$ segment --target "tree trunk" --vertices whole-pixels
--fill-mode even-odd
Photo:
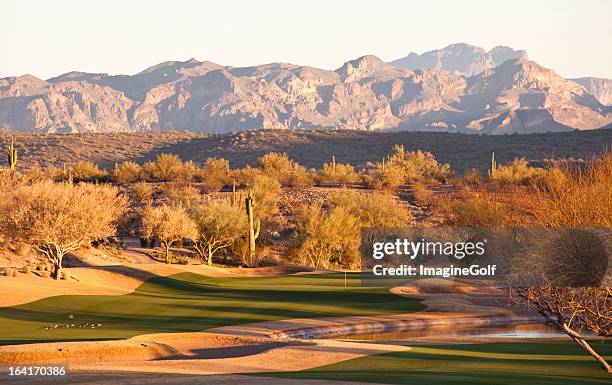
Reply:
[[[170,247],[168,242],[164,242],[165,250],[165,254],[166,262],[167,264],[171,264],[169,249],[169,247]]]
[[[212,266],[212,256],[213,258],[212,248],[210,244],[208,246],[208,265],[211,266]]]
[[[611,367],[604,358],[597,353],[590,345],[586,340],[580,338],[572,337],[576,342],[596,360],[602,368],[603,369],[607,371],[608,373],[612,373],[612,369]]]
[[[598,354],[590,345],[590,344],[577,333],[573,330],[566,325],[568,324],[563,324],[563,330],[579,345],[586,351],[598,362],[601,367],[609,373],[612,373],[612,368],[603,357]]]
[[[64,254],[62,254],[58,250],[57,254],[58,253],[52,261],[54,265],[55,268],[54,277],[55,280],[60,280],[61,278],[62,263]]]
[[[61,261],[60,259],[60,263],[55,265],[54,279],[57,280],[59,280],[61,277],[61,269],[62,269],[61,265]]]

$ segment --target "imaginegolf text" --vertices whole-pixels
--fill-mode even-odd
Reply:
[[[472,265],[468,267],[456,267],[452,265],[447,267],[429,267],[422,265],[415,266],[403,265],[395,267],[385,267],[382,265],[375,265],[372,269],[373,274],[376,276],[416,276],[439,277],[448,278],[458,276],[494,276],[497,268],[497,265]]]

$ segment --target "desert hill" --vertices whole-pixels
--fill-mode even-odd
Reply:
[[[221,157],[230,161],[231,167],[255,166],[259,157],[269,152],[286,152],[292,158],[309,168],[319,168],[334,155],[339,163],[349,163],[359,168],[370,162],[378,162],[393,151],[394,144],[403,144],[407,150],[430,150],[438,160],[449,163],[459,175],[474,166],[486,171],[490,164],[491,153],[495,152],[498,163],[507,163],[518,157],[525,157],[535,162],[551,158],[573,157],[586,159],[612,146],[612,125],[608,129],[521,135],[477,135],[435,132],[372,132],[349,130],[336,131],[324,130],[313,131],[299,130],[262,130],[214,135],[183,132],[109,133],[52,134],[0,133],[0,148],[6,148],[10,138],[14,138],[19,157],[18,168],[26,169],[38,164],[42,166],[53,165],[60,167],[80,161],[91,161],[111,170],[116,162],[132,160],[141,164],[165,152],[178,154],[183,160],[191,160],[200,163],[211,157]],[[519,113],[518,120],[528,120],[533,118]],[[1,160],[0,167],[5,167],[5,160]]]

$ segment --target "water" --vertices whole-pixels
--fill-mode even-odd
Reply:
[[[473,326],[463,326],[451,328],[427,328],[402,331],[386,332],[366,334],[354,334],[336,337],[331,337],[335,339],[377,342],[388,342],[411,341],[417,339],[428,338],[468,337],[472,339],[496,338],[513,339],[538,338],[556,338],[565,336],[565,334],[558,331],[550,326],[540,323],[532,323],[524,324],[509,323],[492,326],[487,325]]]

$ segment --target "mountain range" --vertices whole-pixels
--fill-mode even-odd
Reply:
[[[183,130],[212,133],[264,129],[338,129],[440,131],[497,134],[549,132],[596,129],[612,123],[612,80],[596,78],[566,79],[528,59],[526,51],[500,46],[489,51],[466,44],[453,44],[443,49],[415,54],[387,63],[375,56],[368,55],[347,62],[335,71],[284,63],[274,63],[248,67],[231,67],[194,59],[161,63],[134,75],[112,75],[101,73],[70,72],[47,80],[28,75],[0,79],[0,129],[30,132],[127,132]]]

